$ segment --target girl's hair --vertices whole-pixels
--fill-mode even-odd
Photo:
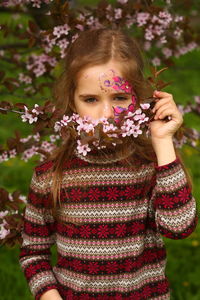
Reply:
[[[148,83],[143,74],[144,68],[144,64],[141,52],[137,41],[122,29],[101,28],[97,29],[87,30],[80,33],[78,38],[70,45],[64,59],[64,69],[61,75],[56,82],[53,89],[53,93],[55,100],[55,104],[56,108],[60,109],[62,114],[68,115],[72,115],[74,111],[74,94],[79,76],[82,70],[88,67],[105,64],[111,60],[119,62],[121,66],[122,77],[127,80],[133,87],[138,100],[137,106],[148,97],[152,96],[153,89]],[[57,198],[60,202],[60,197],[62,178],[62,173],[64,162],[71,158],[75,147],[75,142],[70,135],[62,143],[62,145],[52,152],[48,160],[53,160],[53,183],[51,189],[53,199],[54,209],[57,205]],[[156,162],[156,156],[149,138],[144,135],[139,135],[137,139],[134,138],[134,155],[127,159],[128,163],[133,163],[133,156],[135,160],[142,159],[151,162]],[[180,159],[188,179],[189,183],[191,187],[191,179],[176,148],[176,154]],[[123,154],[126,152],[126,145],[122,150]]]

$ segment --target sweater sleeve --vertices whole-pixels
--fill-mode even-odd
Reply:
[[[38,177],[34,171],[29,189],[28,198],[28,202],[25,211],[24,220],[24,224],[22,232],[22,239],[23,241],[20,249],[19,258],[19,262],[29,285],[30,289],[36,300],[39,300],[43,293],[51,289],[57,289],[57,281],[54,275],[50,261],[51,255],[50,247],[55,243],[55,235],[54,231],[55,223],[48,204],[48,193],[41,193],[45,188],[44,180]]]
[[[155,178],[155,185],[153,189],[151,198],[155,213],[155,219],[157,230],[164,236],[173,239],[181,239],[185,238],[191,234],[195,230],[197,223],[197,215],[196,202],[193,196],[190,188],[184,171],[181,163],[178,157],[175,160],[165,165],[159,166],[155,164],[154,165],[156,175]]]

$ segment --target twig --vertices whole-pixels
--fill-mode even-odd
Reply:
[[[0,108],[0,110],[11,112],[14,112],[20,114],[24,114],[24,112],[22,112],[14,110],[4,108]]]

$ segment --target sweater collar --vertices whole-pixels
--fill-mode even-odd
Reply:
[[[132,145],[130,145],[126,147],[123,144],[122,146],[116,147],[112,149],[96,149],[92,150],[89,152],[84,156],[81,152],[80,154],[76,148],[74,151],[75,156],[76,156],[84,161],[91,163],[101,164],[105,164],[114,163],[121,160],[128,158],[129,156],[133,154],[134,150],[134,146]]]

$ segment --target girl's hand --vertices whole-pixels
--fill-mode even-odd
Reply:
[[[159,91],[154,91],[154,96],[159,99],[156,100],[156,104],[152,110],[155,114],[154,118],[152,122],[150,122],[149,126],[151,134],[151,139],[165,139],[172,138],[174,134],[179,128],[183,122],[183,118],[181,113],[178,109],[175,102],[174,103],[173,96],[170,94],[165,92]],[[169,115],[171,119],[168,121],[163,121],[163,119]]]

